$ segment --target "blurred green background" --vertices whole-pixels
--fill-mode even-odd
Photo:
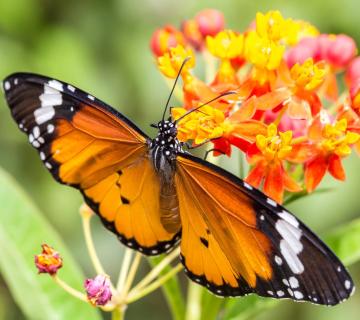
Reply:
[[[169,91],[156,68],[149,47],[149,40],[154,29],[170,22],[178,27],[182,20],[193,17],[199,10],[210,7],[223,11],[229,28],[243,30],[255,16],[255,12],[278,8],[284,16],[307,20],[314,24],[324,33],[345,33],[353,37],[360,46],[359,2],[355,0],[314,0],[310,2],[270,0],[247,1],[243,0],[220,1],[110,0],[80,0],[76,1],[62,0],[0,0],[0,79],[15,71],[36,72],[71,83],[87,91],[115,107],[143,128],[148,134],[153,134],[148,125],[159,119]],[[81,200],[80,193],[55,183],[43,167],[35,151],[28,145],[26,137],[19,131],[11,118],[7,107],[2,99],[0,103],[0,165],[11,173],[27,191],[71,249],[75,258],[82,266],[87,276],[94,276],[88,257],[84,252],[85,248],[78,211]],[[360,216],[360,159],[354,154],[346,162],[347,183],[338,183],[327,177],[322,184],[333,189],[329,193],[308,197],[292,204],[291,209],[314,230],[321,235],[334,226]],[[310,304],[282,303],[256,319],[294,319],[358,319],[360,311],[359,293],[349,301],[334,308],[317,307]],[[108,232],[96,220],[94,234],[97,248],[110,275],[116,275],[120,265],[123,249],[113,235]],[[126,319],[169,319],[170,315],[160,290],[129,307]],[[20,319],[24,318],[11,297],[4,281],[0,278],[0,319]],[[360,264],[350,267],[355,283],[360,284]],[[234,159],[222,161],[222,165],[230,170],[238,166]],[[142,271],[147,271],[145,264]]]

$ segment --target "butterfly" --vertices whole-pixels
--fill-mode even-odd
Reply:
[[[240,296],[255,293],[261,296],[281,299],[288,298],[298,301],[309,301],[315,304],[335,305],[347,299],[354,291],[353,281],[344,266],[328,247],[298,219],[283,207],[241,179],[219,167],[193,155],[184,150],[184,144],[178,141],[176,121],[163,119],[156,126],[158,133],[154,139],[150,138],[125,116],[93,96],[69,84],[36,74],[16,73],[3,80],[3,88],[12,116],[22,131],[27,134],[30,143],[37,151],[44,165],[58,182],[74,187],[81,192],[86,202],[100,218],[105,227],[112,231],[125,246],[137,250],[146,255],[157,255],[168,252],[180,243],[180,257],[189,278],[219,296]]]

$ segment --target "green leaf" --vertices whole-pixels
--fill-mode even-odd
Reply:
[[[360,219],[356,219],[351,222],[340,227],[329,233],[325,238],[326,243],[333,249],[336,254],[345,265],[350,265],[360,260]]]
[[[360,260],[360,219],[356,219],[336,229],[325,237],[325,241],[340,259],[344,264],[348,266]],[[255,295],[251,295],[240,299],[232,298],[227,300],[226,305],[223,311],[224,315],[221,319],[228,320],[243,320],[251,318],[270,308],[275,306],[281,301],[268,298],[262,298]]]
[[[177,274],[170,279],[165,282],[161,287],[163,292],[166,299],[172,315],[172,319],[177,320],[183,320],[185,315],[185,306],[178,277]],[[157,257],[152,257],[148,259],[151,266],[156,266],[164,258],[161,256]],[[163,275],[171,270],[171,266],[166,266],[160,274]]]
[[[55,231],[40,213],[29,198],[14,180],[13,178],[0,168],[0,242],[1,246],[0,263],[0,271],[10,289],[12,295],[27,319],[45,320],[54,319],[60,320],[77,318],[88,319],[101,319],[98,311],[82,301],[75,299],[54,283],[50,276],[44,274],[38,275],[34,263],[34,255],[40,252],[42,243],[47,243],[60,253],[64,260],[64,267],[58,272],[59,277],[73,287],[82,291],[84,276],[66,248],[64,244]]]
[[[219,313],[219,312],[226,302],[226,299],[213,295],[213,294],[206,290],[203,290],[202,298],[201,303],[202,307],[201,320],[203,320],[216,319],[216,318]]]

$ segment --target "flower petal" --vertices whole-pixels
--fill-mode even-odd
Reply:
[[[325,157],[321,155],[309,161],[305,166],[305,183],[307,191],[310,192],[314,191],[315,189],[321,181],[325,174],[327,170],[328,166],[328,164]]]
[[[346,177],[344,169],[342,165],[341,159],[338,155],[334,154],[329,157],[329,165],[328,169],[330,174],[336,179],[343,181],[344,181]]]
[[[305,143],[292,144],[292,149],[286,157],[286,160],[296,163],[303,163],[311,159],[317,153],[317,149],[315,145],[307,142],[303,142]]]
[[[279,203],[282,203],[283,199],[284,188],[283,171],[284,171],[282,167],[281,162],[278,162],[270,167],[265,178],[264,185],[264,193]]]
[[[259,188],[260,185],[265,175],[266,169],[267,169],[266,162],[262,161],[260,161],[252,168],[245,180],[248,183],[253,186],[257,188]]]

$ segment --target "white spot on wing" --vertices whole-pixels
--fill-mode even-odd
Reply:
[[[60,82],[56,80],[50,80],[49,82],[48,80],[48,85],[52,88],[54,89],[62,92],[63,90],[63,84]]]
[[[280,250],[283,257],[287,263],[293,273],[298,274],[304,272],[304,267],[302,263],[298,257],[298,254],[303,250],[303,246],[300,240],[302,235],[302,231],[288,221],[284,219],[279,219],[276,223],[275,227],[277,231],[278,231],[282,238],[280,242]],[[288,215],[286,219],[289,219]]]
[[[67,85],[68,90],[72,92],[75,92],[75,88],[73,86],[69,85]]]
[[[284,296],[284,291],[280,290],[278,291],[277,292],[277,296],[280,297]]]
[[[88,98],[93,101],[95,100],[95,97],[91,96],[93,95],[88,95]]]
[[[250,190],[254,189],[253,188],[253,187],[244,181],[243,182],[244,187]]]
[[[303,299],[304,296],[303,295],[300,291],[294,291],[294,297],[297,299]]]
[[[39,98],[41,102],[41,107],[40,107],[34,111],[34,115],[36,123],[40,125],[50,120],[54,117],[55,113],[54,107],[62,104],[63,103],[61,91],[63,90],[61,83],[55,80],[52,80],[47,83],[49,84],[44,84],[44,91]]]
[[[267,203],[274,207],[278,206],[277,205],[277,203],[273,200],[269,198],[267,198]]]
[[[9,90],[11,86],[9,81],[5,81],[4,85],[4,89],[7,90]]]
[[[281,264],[282,266],[282,261],[281,257],[277,256],[275,256],[275,260],[276,264],[280,266]]]
[[[292,276],[292,277],[289,278],[289,281],[291,288],[295,288],[299,287],[299,283],[298,279]]]
[[[271,290],[267,291],[268,294],[272,296],[273,296],[273,291],[269,291]]]
[[[48,124],[47,129],[47,131],[50,135],[53,131],[54,132],[55,127],[54,126],[53,124]]]
[[[45,160],[46,157],[44,152],[40,152],[40,158],[41,160]]]
[[[344,283],[346,289],[349,290],[351,286],[351,282],[348,280],[347,279]]]
[[[298,221],[294,216],[287,212],[288,211],[283,210],[283,211],[278,213],[278,217],[279,216],[284,220],[291,224],[295,227],[297,227],[299,226],[299,222]]]

